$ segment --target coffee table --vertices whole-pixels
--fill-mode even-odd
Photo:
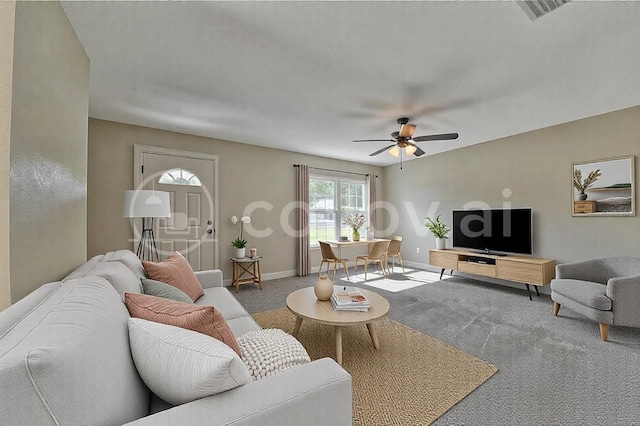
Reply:
[[[342,366],[342,327],[365,324],[371,338],[374,348],[379,349],[379,343],[375,333],[374,322],[383,319],[389,311],[389,304],[387,300],[375,292],[359,288],[362,293],[370,302],[371,306],[367,312],[341,311],[334,310],[330,301],[320,301],[316,298],[313,287],[307,287],[291,293],[286,300],[287,307],[297,318],[292,334],[296,336],[304,319],[335,327],[336,353],[336,361]],[[336,290],[342,290],[343,286],[335,286]]]

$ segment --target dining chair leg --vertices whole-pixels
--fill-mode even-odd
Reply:
[[[402,267],[403,273],[405,272],[402,258],[400,253],[398,251],[398,255],[399,261]]]
[[[333,277],[333,281],[335,282],[336,275],[336,271],[338,262],[336,261],[334,262]]]
[[[346,274],[348,280],[350,281],[350,279],[348,269],[346,262],[342,262],[342,264]]]
[[[365,272],[364,280],[366,283],[367,277],[368,266],[369,262],[365,260],[364,264],[364,268]]]
[[[318,277],[320,277],[322,270],[322,269],[324,262],[324,258],[321,262],[318,272]]]

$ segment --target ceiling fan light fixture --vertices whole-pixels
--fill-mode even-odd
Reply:
[[[406,138],[411,138],[413,135],[417,126],[413,124],[402,124],[400,129],[399,136],[399,137]]]
[[[407,156],[411,156],[416,152],[417,148],[416,146],[412,145],[407,145],[405,149],[405,150]]]
[[[396,145],[397,146],[393,146],[388,152],[394,157],[399,157],[400,153],[400,148]]]

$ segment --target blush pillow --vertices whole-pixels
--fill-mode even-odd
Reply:
[[[231,330],[221,313],[212,306],[190,304],[186,303],[144,294],[125,293],[125,304],[132,317],[188,329],[216,338],[232,348],[240,356],[241,351]]]
[[[204,294],[202,286],[193,271],[189,263],[178,251],[168,256],[163,262],[155,262],[143,261],[142,264],[149,278],[158,281],[169,284],[185,292],[194,302]]]

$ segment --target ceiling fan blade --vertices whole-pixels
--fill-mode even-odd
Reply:
[[[373,140],[371,139],[369,140],[354,140],[351,142],[382,142],[380,141],[387,142],[395,142],[395,140],[389,139],[377,139]]]
[[[448,134],[427,135],[423,136],[419,136],[415,138],[411,139],[415,142],[429,141],[448,140],[457,139],[459,134],[455,133],[446,133]]]
[[[413,124],[407,123],[409,124],[402,124],[400,129],[399,136],[402,137],[407,138],[411,138],[414,133],[417,126]]]
[[[374,156],[379,154],[397,145],[395,144],[393,144],[386,147],[374,152],[368,155],[370,156]]]
[[[424,152],[420,147],[415,147],[417,148],[413,155],[417,157],[419,157],[425,154],[425,150]]]

